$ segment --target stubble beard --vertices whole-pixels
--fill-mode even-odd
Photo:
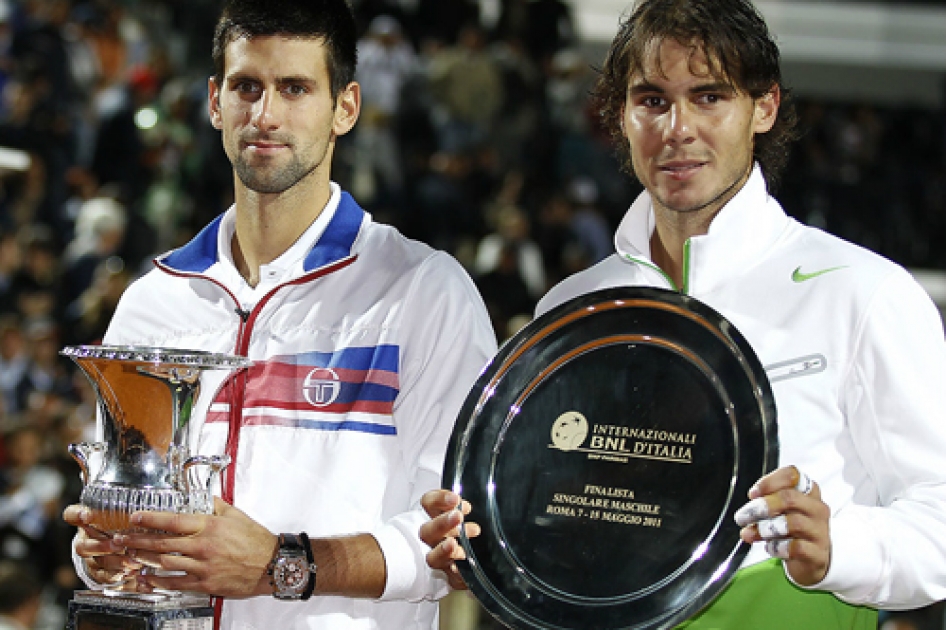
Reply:
[[[702,202],[698,202],[687,206],[682,206],[672,205],[668,200],[659,198],[654,192],[651,192],[652,197],[659,205],[668,210],[679,213],[684,214],[696,213],[711,207],[717,206],[716,211],[731,199],[746,182],[750,175],[754,163],[750,161],[748,167],[738,175],[737,175],[733,181],[710,199]]]
[[[301,163],[295,156],[290,163],[284,167],[279,168],[270,166],[258,166],[250,165],[241,155],[234,163],[234,169],[239,179],[246,188],[260,194],[278,194],[287,191],[313,171],[318,165],[307,166]]]

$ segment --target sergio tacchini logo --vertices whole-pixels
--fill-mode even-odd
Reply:
[[[801,271],[801,266],[797,267],[792,274],[792,280],[796,283],[801,283],[813,279],[831,272],[846,268],[848,267],[846,265],[842,266],[838,266],[824,269],[809,273],[805,273]]]

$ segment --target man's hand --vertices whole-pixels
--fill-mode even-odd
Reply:
[[[135,533],[115,536],[112,542],[119,547],[124,547],[142,564],[165,571],[184,572],[181,576],[146,575],[140,578],[144,590],[157,588],[171,590],[188,591],[233,598],[242,598],[273,593],[266,570],[278,544],[277,537],[238,509],[215,497],[215,511],[214,515],[155,512],[137,512],[130,517],[133,526],[157,531],[153,533]]]
[[[78,528],[75,544],[76,553],[85,563],[86,572],[95,582],[121,590],[134,590],[137,586],[134,576],[143,566],[140,562],[126,555],[123,547],[114,543],[110,538],[89,525],[91,518],[89,509],[81,505],[70,505],[62,512],[65,522]]]
[[[792,465],[779,469],[760,479],[749,491],[750,502],[738,510],[735,515],[737,523],[742,526],[741,537],[747,544],[766,540],[766,550],[770,555],[783,559],[787,569],[793,580],[802,586],[812,586],[823,580],[829,568],[831,551],[829,531],[830,508],[822,501],[818,485]]]
[[[469,503],[461,500],[459,496],[447,490],[430,490],[422,496],[421,503],[431,520],[421,526],[419,534],[422,541],[432,548],[426,557],[427,564],[434,569],[443,571],[446,575],[450,586],[454,589],[461,590],[467,588],[454,562],[466,558],[463,548],[456,539],[460,534],[459,528],[465,516],[470,513],[471,507]],[[469,539],[480,535],[480,527],[475,522],[464,523],[464,532]]]

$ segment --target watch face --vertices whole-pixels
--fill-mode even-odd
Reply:
[[[285,590],[301,592],[305,586],[308,572],[306,567],[305,558],[280,558],[274,570],[274,576],[276,583],[280,590]]]

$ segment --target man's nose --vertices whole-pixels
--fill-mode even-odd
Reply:
[[[261,130],[273,129],[279,127],[281,113],[280,102],[277,91],[272,89],[265,89],[255,104],[251,113],[253,126]]]
[[[667,123],[665,131],[665,141],[670,144],[684,144],[694,139],[695,135],[695,124],[693,112],[690,109],[688,103],[673,103],[670,107],[667,114]]]

